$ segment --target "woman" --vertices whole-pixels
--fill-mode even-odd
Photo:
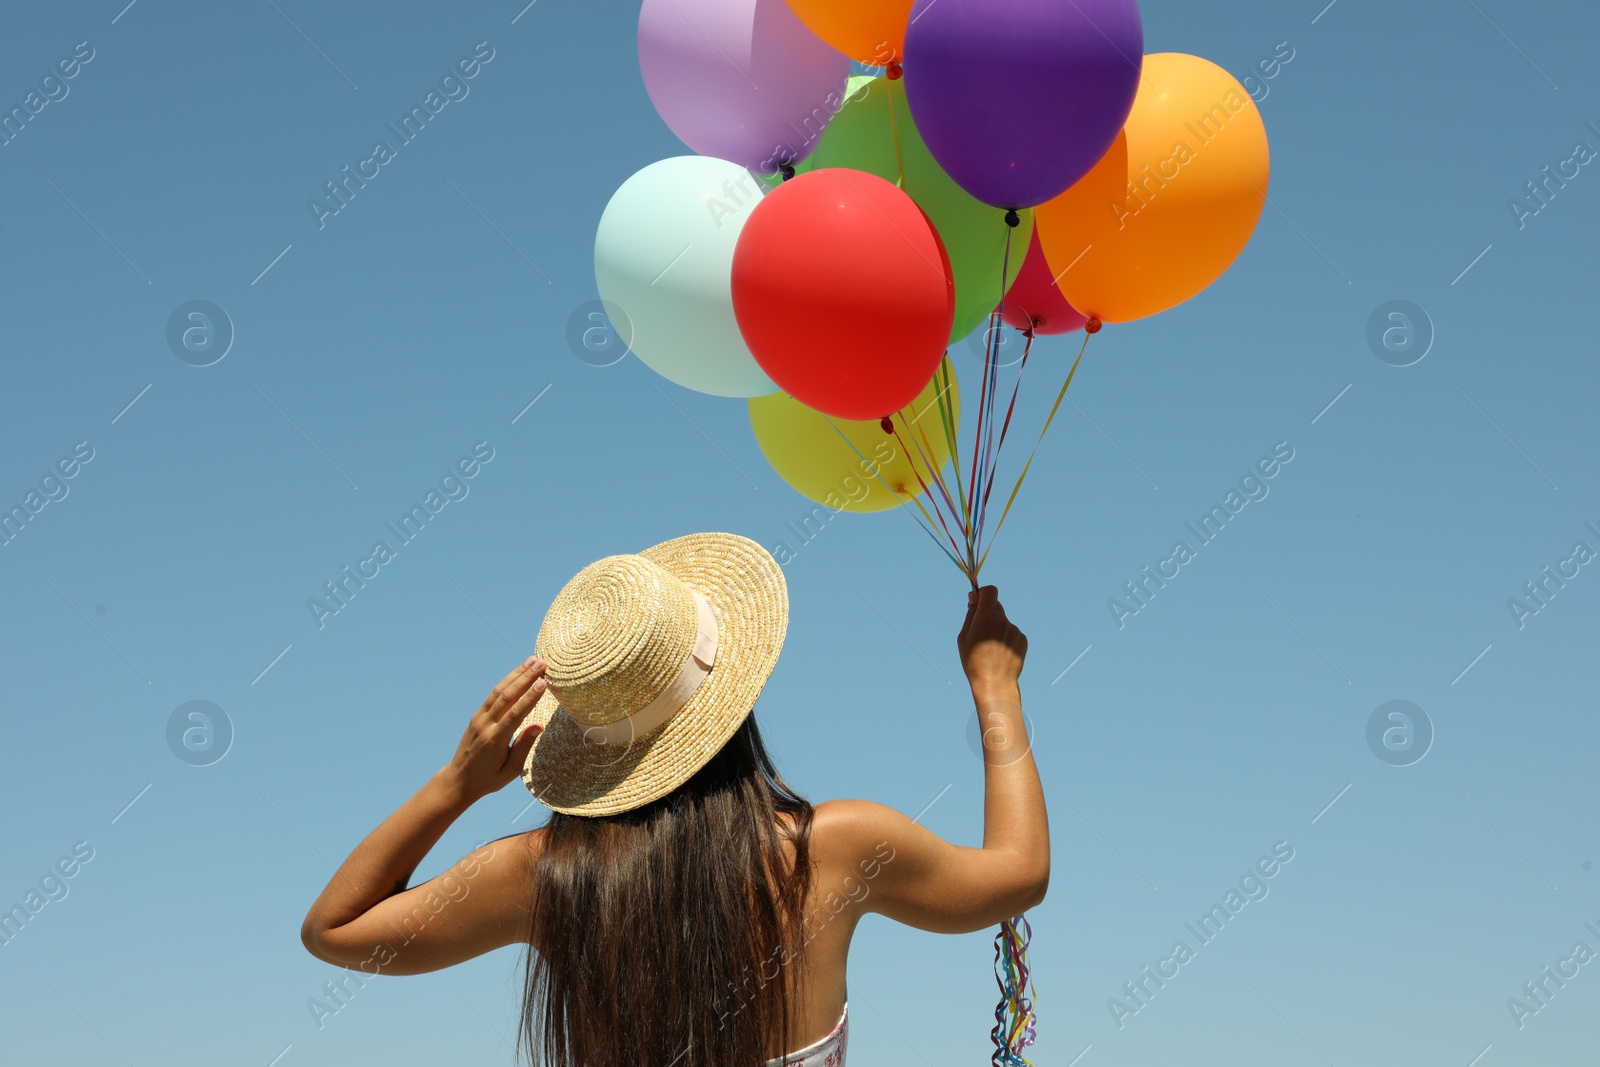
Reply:
[[[783,1061],[813,1067],[840,1067],[847,1033],[846,958],[860,916],[873,912],[924,930],[954,934],[985,929],[1042,902],[1049,877],[1049,843],[1042,789],[1024,731],[1018,682],[1028,642],[1006,618],[993,585],[971,593],[957,648],[981,719],[986,781],[983,847],[957,847],[890,807],[855,799],[811,805],[785,785],[765,752],[751,710],[778,657],[789,617],[782,569],[759,544],[734,534],[695,534],[589,565],[562,589],[542,622],[534,655],[504,678],[473,717],[452,760],[352,852],[311,908],[301,930],[305,945],[319,960],[372,973],[415,974],[444,968],[509,944],[527,944],[526,997],[518,1044],[537,1063],[584,1066],[747,1067]],[[519,776],[552,813],[547,826],[487,844],[435,879],[406,888],[417,865],[462,811]]]

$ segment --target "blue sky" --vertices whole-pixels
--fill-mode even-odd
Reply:
[[[837,516],[804,544],[788,528],[811,509],[761,459],[741,403],[682,391],[632,359],[596,368],[568,349],[568,318],[594,297],[593,229],[612,190],[648,162],[686,151],[652,110],[637,69],[634,4],[325,5],[110,2],[14,12],[0,46],[0,103],[12,108],[83,41],[92,57],[0,152],[4,351],[0,412],[0,503],[54,496],[0,552],[6,759],[0,899],[16,902],[85,841],[65,887],[0,953],[8,1049],[19,1063],[508,1063],[521,957],[509,949],[441,974],[372,981],[319,1029],[306,1004],[336,972],[303,952],[297,925],[338,859],[448,758],[470,711],[532,641],[549,598],[589,560],[706,528],[791,547],[789,642],[756,713],[787,777],[814,801],[856,795],[900,807],[961,844],[980,842],[982,780],[954,647],[965,582],[903,515]],[[1238,263],[1207,292],[1168,313],[1097,336],[985,572],[1032,643],[1023,686],[1050,808],[1054,869],[1049,899],[1031,914],[1041,1064],[1541,1064],[1586,1063],[1599,1036],[1600,963],[1590,962],[1519,1024],[1506,1003],[1583,941],[1600,952],[1595,790],[1600,566],[1585,566],[1521,624],[1507,602],[1600,535],[1592,307],[1600,174],[1588,164],[1521,220],[1509,203],[1585,143],[1600,151],[1595,12],[1582,6],[1478,0],[1401,7],[1318,3],[1144,4],[1146,50],[1203,54],[1242,78],[1284,41],[1294,55],[1258,93],[1273,152],[1271,203]],[[941,938],[867,918],[851,957],[852,1060],[942,1064],[985,1060],[995,994],[988,934]],[[482,41],[492,55],[455,99],[338,214],[317,222],[306,203]],[[1212,543],[1119,629],[1108,603],[1281,441],[1294,455]],[[305,604],[478,446],[491,454],[427,528],[321,628]],[[1108,1005],[1280,841],[1294,858],[1122,1026]],[[468,812],[418,874],[542,817],[516,785]],[[195,699],[221,707],[234,735],[222,760],[193,767],[168,749],[168,720]],[[167,321],[194,299],[220,306],[233,326],[231,348],[207,367],[174,358]],[[1433,339],[1424,359],[1394,367],[1368,347],[1368,320],[1396,299],[1421,307]],[[1397,766],[1368,747],[1368,720],[1393,699],[1421,708],[1433,737],[1422,758]],[[1078,341],[1045,338],[1017,419],[1038,427]],[[957,345],[958,373],[976,395],[978,361]]]

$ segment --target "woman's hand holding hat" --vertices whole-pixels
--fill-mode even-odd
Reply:
[[[500,681],[471,719],[454,756],[440,774],[467,804],[500,789],[521,774],[525,759],[540,731],[536,723],[519,733],[518,729],[546,688],[545,663],[537,657],[531,656]]]

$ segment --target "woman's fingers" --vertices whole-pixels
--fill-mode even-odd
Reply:
[[[543,661],[536,660],[533,665],[524,668],[524,672],[513,686],[503,697],[502,704],[494,716],[496,723],[500,724],[514,717],[517,709],[525,704],[529,705],[542,694],[547,683],[544,676],[546,667]]]
[[[547,686],[546,680],[541,677],[534,680],[524,692],[514,702],[509,705],[506,712],[495,721],[497,732],[505,734],[508,738],[516,732],[536,703],[543,695]]]
[[[963,640],[970,633],[982,633],[992,628],[995,623],[1003,625],[1007,622],[1004,611],[998,599],[998,591],[995,585],[987,585],[968,592],[968,608],[961,632]]]
[[[511,672],[497,685],[485,702],[483,709],[490,721],[497,722],[526,693],[535,682],[543,677],[546,665],[537,657],[531,657]]]
[[[513,732],[510,741],[511,748],[519,748],[527,741],[530,748],[532,740],[536,739],[542,731],[544,726],[534,721],[525,719],[523,723],[517,726]]]

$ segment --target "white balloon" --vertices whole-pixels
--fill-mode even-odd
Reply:
[[[780,391],[754,359],[743,340],[734,315],[731,294],[731,263],[740,231],[766,187],[741,165],[708,156],[677,156],[653,163],[634,174],[614,193],[601,218],[595,240],[595,283],[620,337],[644,363],[669,380],[692,390],[719,396],[748,397]]]

